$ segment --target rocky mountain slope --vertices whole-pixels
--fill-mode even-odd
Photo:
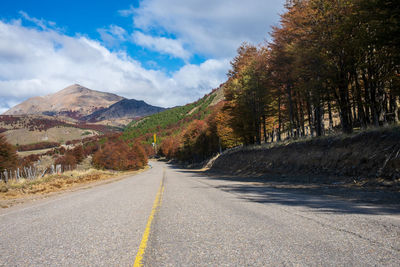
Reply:
[[[113,104],[107,108],[100,109],[87,116],[86,116],[81,119],[93,122],[108,120],[126,118],[131,118],[133,119],[146,116],[163,111],[164,108],[153,106],[146,103],[144,101],[132,99],[124,99],[114,104]]]
[[[53,116],[58,116],[58,115],[70,117],[77,119],[90,114],[99,109],[106,108],[115,103],[124,99],[123,97],[114,94],[96,91],[89,89],[78,84],[74,84],[56,93],[43,96],[33,97],[17,105],[3,114],[6,115],[17,115],[34,114],[39,115],[43,114]]]

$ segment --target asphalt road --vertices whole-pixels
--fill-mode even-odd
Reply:
[[[164,188],[162,200],[153,219],[143,261],[145,266],[400,266],[400,210],[387,210],[382,207],[364,205],[313,195],[292,193],[255,184],[208,176],[201,173],[175,169],[161,162],[152,162],[153,168],[141,174],[108,184],[57,196],[44,200],[0,211],[0,266],[133,266],[162,179]]]

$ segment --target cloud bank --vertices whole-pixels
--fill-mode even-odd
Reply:
[[[134,26],[145,31],[152,31],[156,30],[174,34],[180,42],[188,45],[193,52],[214,58],[229,57],[234,56],[236,49],[241,43],[245,41],[253,43],[258,43],[264,40],[270,30],[271,25],[278,24],[279,20],[278,13],[282,13],[284,0],[270,0],[266,1],[254,0],[249,0],[245,1],[241,0],[204,0],[200,1],[196,0],[171,0],[167,1],[163,0],[147,0],[141,2],[139,7],[120,11],[121,14],[127,16],[132,15]]]
[[[53,22],[34,18],[21,10],[19,20],[7,21],[0,21],[0,113],[32,96],[44,95],[58,91],[76,82],[91,89],[115,93],[125,97],[143,100],[151,104],[166,107],[185,104],[197,99],[226,80],[226,74],[230,66],[229,62],[236,53],[237,47],[243,42],[259,43],[264,41],[271,26],[278,22],[278,15],[283,7],[284,0],[270,0],[266,1],[252,0],[245,1],[239,0],[199,0],[143,0],[135,7],[120,11],[120,15],[132,17],[133,32],[129,32],[120,25],[111,25],[97,29],[99,40],[83,35],[69,36]],[[134,51],[127,49],[129,42],[138,47],[148,51],[182,61],[183,66],[173,73],[167,69],[147,69],[135,58]],[[191,64],[193,58],[207,58],[200,64]],[[157,66],[157,57],[147,62]]]
[[[52,29],[45,30],[25,27],[24,27],[19,20],[7,23],[0,20],[0,112],[29,97],[40,95],[44,95],[58,91],[73,83],[78,83],[92,89],[108,92],[112,92],[128,98],[142,99],[151,104],[166,107],[184,104],[197,98],[220,84],[225,78],[226,71],[229,67],[229,60],[208,60],[200,65],[186,65],[172,75],[168,75],[161,71],[148,70],[142,67],[141,63],[133,59],[123,51],[112,52],[99,42],[84,36],[77,36],[71,37]],[[115,27],[113,35],[124,32]]]

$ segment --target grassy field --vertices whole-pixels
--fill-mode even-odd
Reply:
[[[30,131],[27,129],[21,129],[9,130],[4,133],[8,141],[9,142],[14,145],[18,144],[20,145],[36,143],[45,141],[54,142],[58,142],[63,143],[70,140],[74,140],[87,137],[99,134],[96,131],[71,127],[55,127],[49,129],[46,131]],[[90,132],[90,134],[87,133]]]

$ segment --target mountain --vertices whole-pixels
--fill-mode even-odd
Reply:
[[[43,96],[33,97],[15,106],[3,114],[6,115],[24,115],[29,114],[57,116],[58,115],[70,117],[77,119],[90,114],[97,110],[106,108],[115,103],[124,99],[124,98],[115,94],[101,92],[89,89],[78,84],[74,84],[56,93]]]
[[[164,108],[153,106],[146,103],[144,101],[132,99],[124,99],[114,104],[113,104],[107,108],[100,109],[87,116],[83,117],[82,119],[92,122],[108,120],[126,118],[137,118],[146,116],[163,111]]]

